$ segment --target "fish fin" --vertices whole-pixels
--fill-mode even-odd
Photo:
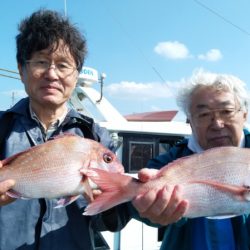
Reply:
[[[66,137],[78,137],[80,136],[69,132],[65,132],[65,133],[54,136],[50,138],[50,140],[54,140]]]
[[[18,199],[22,199],[26,200],[27,199],[31,199],[27,197],[22,197],[20,193],[16,191],[12,190],[10,190],[6,192],[7,195],[12,198]]]
[[[202,180],[198,181],[193,181],[189,183],[197,183],[209,185],[219,190],[230,193],[230,194],[235,195],[241,198],[243,199],[241,200],[245,200],[249,201],[250,199],[250,188],[247,186],[240,186],[228,184],[216,182],[214,181],[205,180]]]
[[[6,193],[9,197],[17,199],[21,198],[21,195],[18,193],[12,190],[7,191]]]
[[[90,185],[89,180],[85,178],[85,179],[82,180],[82,184],[84,187],[84,191],[83,195],[86,200],[90,202],[94,200],[93,195],[92,189]]]
[[[247,201],[250,201],[250,187],[248,186],[243,186],[245,189],[243,192],[244,199]]]
[[[228,215],[214,216],[205,217],[205,218],[213,220],[224,219],[232,218],[238,216],[236,215],[232,214],[234,215]]]
[[[91,202],[85,209],[83,215],[94,215],[109,209],[119,204],[127,201],[132,199],[123,187],[123,184],[126,183],[126,185],[131,181],[132,177],[118,173],[109,172],[107,171],[95,168],[91,168],[86,173],[87,177],[91,179],[101,189],[102,193]]]
[[[89,216],[97,214],[109,209],[114,206],[117,205],[115,201],[115,200],[119,200],[120,195],[119,192],[113,191],[115,192],[103,193],[93,201],[86,207],[84,212],[83,215],[87,215]]]
[[[31,148],[29,148],[23,151],[13,155],[1,161],[3,167],[4,166],[10,164],[10,163],[21,155],[26,153],[30,151],[36,149],[34,148],[39,147],[39,145],[37,145]],[[80,136],[75,134],[69,133],[63,133],[65,134],[58,135],[54,137],[49,138],[52,139],[57,139],[68,136],[69,137],[80,137]]]
[[[9,197],[18,199],[22,197],[21,194],[13,190],[8,190],[6,193]]]
[[[10,163],[21,155],[25,153],[31,149],[27,149],[27,150],[20,152],[5,159],[1,161],[3,167],[6,165],[10,164]]]
[[[57,208],[64,207],[72,203],[77,200],[80,196],[81,195],[77,195],[73,196],[68,196],[60,198],[57,202],[57,205],[54,207]],[[88,181],[85,176],[83,176],[81,184],[84,186],[84,193],[83,195],[86,200],[88,200],[92,201],[93,199],[93,195],[92,190],[90,186]]]
[[[64,207],[72,203],[78,199],[80,195],[75,195],[77,196],[71,196],[63,197],[59,199],[58,198],[57,205],[53,208],[57,208]]]

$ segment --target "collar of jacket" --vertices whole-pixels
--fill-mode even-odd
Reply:
[[[29,108],[29,97],[27,97],[22,99],[18,102],[12,107],[10,109],[6,110],[6,113],[12,113],[25,116],[30,115]],[[80,114],[80,113],[73,109],[70,109],[67,115],[65,116],[69,119],[76,118],[77,121],[81,120],[81,121],[86,123],[87,124],[92,125],[93,121],[93,119],[84,115]]]

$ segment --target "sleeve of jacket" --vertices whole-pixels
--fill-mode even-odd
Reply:
[[[99,125],[95,123],[93,124],[93,128],[94,132],[98,135],[99,142],[106,147],[113,151],[115,151],[115,149],[113,141],[112,141],[109,133],[107,129],[99,126]]]
[[[94,230],[101,231],[105,231],[107,230],[113,232],[119,231],[124,228],[131,218],[128,211],[127,202],[123,204],[119,205],[108,210],[97,215],[92,217],[91,222],[92,227]]]

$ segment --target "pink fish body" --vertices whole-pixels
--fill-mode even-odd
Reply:
[[[12,190],[9,192],[11,196],[27,198],[55,198],[73,196],[83,194],[92,199],[92,191],[88,179],[80,173],[81,170],[93,167],[102,169],[113,172],[123,172],[123,167],[119,162],[114,153],[95,141],[77,136],[73,135],[64,135],[56,138],[45,143],[31,148],[27,150],[12,156],[2,161],[3,166],[0,170],[0,181],[8,179],[14,179],[16,183]]]
[[[106,171],[95,169],[89,169],[87,176],[101,188],[103,193],[88,205],[85,211],[84,215],[92,215],[98,213],[118,204],[131,200],[137,195],[142,194],[155,187],[163,187],[167,184],[173,187],[177,184],[181,184],[183,188],[183,199],[189,200],[189,206],[184,217],[192,218],[197,217],[212,217],[217,216],[228,217],[246,213],[250,213],[250,149],[234,147],[220,147],[207,150],[202,153],[181,158],[170,163],[162,168],[158,173],[157,177],[149,182],[143,183],[129,176],[116,173],[107,173]]]

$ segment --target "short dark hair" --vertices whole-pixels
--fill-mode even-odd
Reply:
[[[26,18],[22,20],[18,28],[19,33],[16,37],[17,55],[16,53],[17,62],[23,66],[27,60],[29,60],[34,52],[42,50],[47,48],[56,49],[59,44],[59,41],[62,40],[69,48],[70,52],[75,60],[77,66],[77,70],[80,72],[84,62],[87,52],[86,43],[86,39],[81,33],[69,20],[69,19],[61,15],[55,11],[40,9],[32,14],[31,16]]]

